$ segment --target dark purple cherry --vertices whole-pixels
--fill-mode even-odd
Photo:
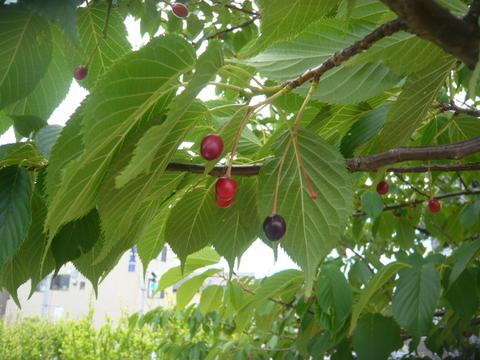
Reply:
[[[267,237],[272,241],[276,241],[281,239],[284,235],[286,231],[286,223],[283,217],[277,214],[274,214],[269,216],[264,220],[263,225],[263,229]]]
[[[88,74],[88,70],[86,66],[82,65],[81,65],[74,69],[74,78],[79,81],[84,79],[87,75]]]
[[[203,138],[201,143],[200,152],[202,157],[207,160],[212,160],[216,159],[220,157],[223,151],[224,143],[221,137],[215,134],[211,134]]]

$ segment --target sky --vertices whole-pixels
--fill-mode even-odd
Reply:
[[[277,261],[274,260],[274,255],[273,250],[266,245],[261,240],[256,240],[248,250],[243,255],[239,267],[234,270],[239,273],[246,273],[253,274],[257,277],[263,277],[282,270],[292,268],[299,268],[288,256],[283,250],[279,248]],[[66,97],[61,104],[57,107],[48,120],[48,124],[56,124],[64,126],[81,102],[89,92],[73,80],[68,93]],[[128,38],[134,50],[139,48],[148,42],[148,34],[142,37],[140,33],[140,23],[129,16],[125,22],[128,33]],[[12,128],[0,137],[0,145],[15,142],[15,136]],[[203,100],[214,99],[214,93],[213,88],[206,88],[201,93],[199,97]],[[228,263],[222,259],[222,265],[228,270]]]

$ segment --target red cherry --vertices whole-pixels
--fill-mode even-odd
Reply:
[[[228,208],[233,203],[234,199],[228,199],[226,200],[217,196],[216,195],[215,199],[217,206],[221,208]]]
[[[84,79],[87,75],[88,71],[87,67],[83,65],[81,65],[76,68],[75,67],[74,73],[73,75],[75,79],[79,81]]]
[[[438,199],[434,198],[431,198],[428,202],[428,206],[430,210],[432,213],[436,213],[440,212],[441,208],[441,205]]]
[[[216,185],[216,198],[220,200],[226,201],[227,200],[232,200],[234,199],[237,188],[237,183],[234,179],[226,177],[222,177],[217,180]]]
[[[172,10],[175,16],[179,17],[180,18],[184,18],[188,16],[189,12],[187,6],[181,3],[173,3],[172,6]]]
[[[277,214],[274,214],[269,216],[264,220],[263,227],[265,233],[268,238],[272,241],[276,241],[282,238],[286,231],[286,223],[283,217]]]
[[[217,135],[214,134],[204,137],[201,143],[200,152],[203,158],[207,160],[212,160],[216,159],[221,156],[224,147],[224,143],[221,137]]]
[[[388,193],[389,187],[388,183],[386,181],[382,181],[377,184],[377,188],[376,189],[378,194],[381,195],[386,195],[384,194]]]

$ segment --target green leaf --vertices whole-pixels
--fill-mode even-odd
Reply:
[[[209,277],[216,274],[222,270],[220,269],[208,269],[201,274],[193,277],[187,280],[178,288],[177,292],[176,301],[176,310],[183,310],[190,302],[194,296],[199,290],[205,280]]]
[[[137,251],[143,265],[144,275],[147,270],[147,267],[151,260],[155,259],[163,248],[165,243],[165,238],[164,234],[165,226],[169,213],[169,208],[167,206],[160,209],[157,213],[147,224],[137,243]]]
[[[352,312],[351,323],[349,333],[352,334],[353,330],[356,328],[358,320],[361,314],[364,309],[368,304],[373,296],[391,279],[393,275],[397,274],[399,270],[408,266],[407,264],[398,262],[393,262],[381,268],[368,283],[365,288],[361,293],[358,299],[354,305]]]
[[[352,291],[350,286],[343,274],[338,268],[332,265],[329,265],[320,267],[320,273],[317,279],[316,288],[316,298],[321,310],[320,319],[331,332],[334,333],[339,330],[352,311]]]
[[[353,335],[353,347],[360,360],[387,360],[392,352],[400,348],[403,344],[400,337],[400,329],[399,327],[392,318],[385,317],[379,314],[367,314],[360,319],[358,326],[357,326]]]
[[[455,263],[449,277],[449,284],[450,286],[457,280],[460,275],[466,268],[471,261],[475,258],[478,253],[480,249],[480,239],[472,242],[465,242],[460,245],[456,250],[452,256],[453,259],[455,259]]]
[[[67,224],[60,231],[54,238],[51,243],[51,250],[56,263],[57,272],[63,264],[78,258],[83,254],[88,253],[99,240],[101,236],[100,219],[97,210],[93,210],[88,214],[82,218]]]
[[[458,278],[449,288],[445,295],[448,301],[456,313],[464,320],[468,322],[474,314],[479,304],[479,293],[475,275],[470,271],[467,270],[462,272]]]
[[[361,117],[358,121],[353,124],[341,141],[341,152],[345,158],[350,158],[354,156],[354,153],[357,148],[373,139],[383,126],[390,108],[390,103],[387,103],[376,109],[375,109]]]
[[[260,10],[261,18],[261,36],[249,48],[244,55],[250,56],[254,53],[261,51],[270,45],[281,40],[289,39],[302,32],[310,24],[335,9],[339,2],[338,0],[326,0],[322,1],[312,0],[278,0],[274,2],[267,0],[261,0],[257,2]]]
[[[400,278],[393,296],[392,303],[393,312],[395,319],[401,326],[405,328],[415,337],[426,335],[432,324],[432,318],[435,311],[440,294],[440,280],[439,275],[433,263],[425,263],[406,269],[402,269],[399,274]]]
[[[36,116],[26,115],[9,115],[13,121],[14,128],[17,133],[24,137],[30,137],[31,134],[36,132],[47,124],[47,121]]]
[[[125,138],[136,128],[145,113],[154,106],[160,112],[168,100],[168,95],[175,86],[180,75],[192,67],[194,60],[194,51],[186,41],[176,36],[168,36],[155,39],[139,51],[129,54],[116,63],[103,78],[85,105],[82,126],[85,149],[81,157],[69,163],[64,169],[63,180],[50,203],[46,224],[50,237],[53,237],[63,224],[81,217],[94,207],[97,195],[105,175],[114,156],[120,148]],[[64,203],[70,203],[68,209],[64,208]]]
[[[446,55],[437,59],[436,63],[420,72],[409,75],[400,95],[393,105],[386,120],[384,128],[380,135],[379,141],[381,150],[387,150],[408,143],[410,137],[424,119],[427,114],[436,95],[440,88],[443,84],[452,64],[451,56]]]
[[[213,239],[213,245],[220,255],[224,257],[227,261],[232,272],[236,258],[240,261],[241,256],[256,239],[261,227],[260,220],[256,211],[257,201],[257,183],[256,179],[242,179],[238,181],[238,189],[236,195],[235,202],[227,209],[222,209],[218,211],[215,219],[216,234]]]
[[[216,264],[220,261],[220,256],[212,249],[207,247],[195,253],[188,256],[184,266],[183,273],[180,266],[174,267],[165,272],[159,280],[158,286],[158,290],[162,290],[171,286],[177,283],[189,275],[194,271],[199,268]]]
[[[165,238],[175,253],[183,264],[186,260],[187,256],[203,248],[211,243],[216,233],[216,221],[214,221],[217,210],[214,199],[214,183],[212,182],[207,188],[197,188],[188,192],[175,204],[167,221],[165,232]]]
[[[41,198],[38,194],[33,193],[31,201],[32,217],[32,222],[25,240],[22,244],[19,249],[11,260],[7,261],[0,273],[0,284],[6,288],[18,306],[20,306],[17,294],[17,289],[30,278],[41,277],[34,275],[39,272],[43,252],[46,245],[46,239],[43,233],[43,225],[46,215],[47,209]],[[34,291],[36,284],[32,283],[32,292]]]
[[[104,245],[104,241],[100,238],[91,250],[73,261],[73,263],[77,269],[79,271],[91,282],[96,295],[98,296],[98,285],[100,281],[104,279],[107,274],[113,269],[120,259],[124,252],[120,250],[120,251],[114,247],[107,256],[104,256],[100,261],[98,255],[102,253],[102,249]]]
[[[363,194],[362,199],[362,209],[368,216],[374,220],[381,214],[384,208],[384,203],[382,197],[376,193],[368,191]]]
[[[8,167],[0,170],[0,265],[2,265],[8,260],[12,258],[23,242],[26,238],[31,221],[31,206],[30,201],[32,189],[31,182],[28,172],[22,168],[16,167]]]
[[[257,305],[270,298],[280,297],[286,293],[293,294],[299,290],[302,284],[303,276],[302,272],[294,269],[288,269],[276,273],[264,279],[260,286],[255,291],[255,295],[242,305],[240,311],[244,311],[252,305]]]
[[[200,311],[205,314],[218,310],[222,304],[222,300],[224,291],[223,287],[218,285],[212,285],[205,288],[202,292],[200,300],[199,307]]]
[[[131,47],[127,39],[127,33],[124,22],[119,10],[114,7],[111,10],[108,22],[107,37],[103,37],[103,33],[107,12],[107,3],[96,2],[77,10],[78,20],[78,29],[80,36],[80,42],[84,51],[81,63],[73,64],[75,66],[88,64],[88,74],[86,78],[81,81],[82,86],[92,89],[97,82],[112,64],[130,51]],[[154,71],[151,75],[154,76]]]
[[[48,119],[56,108],[65,97],[72,82],[72,67],[68,61],[70,48],[64,35],[61,30],[55,27],[51,27],[52,34],[53,48],[51,59],[46,72],[34,89],[27,96],[8,106],[6,110],[11,114],[21,115],[33,115],[44,119]]]
[[[0,168],[16,165],[21,166],[27,168],[41,168],[47,164],[46,160],[38,150],[33,143],[27,142],[29,143],[17,143],[1,145],[0,148]]]
[[[432,43],[422,39],[412,34],[405,32],[398,32],[375,43],[368,51],[361,54],[350,61],[350,65],[374,61],[379,61],[386,65],[397,73],[406,75],[420,71],[430,66],[436,66],[438,59],[444,56],[443,50]]]
[[[351,104],[365,101],[390,89],[397,85],[400,81],[401,77],[379,62],[375,62],[354,66],[349,66],[339,67],[327,72],[321,78],[316,92],[313,98],[326,103],[335,104]]]
[[[0,111],[0,135],[2,135],[4,133],[11,127],[12,123],[12,119],[8,116],[2,111]]]
[[[131,158],[131,152],[136,142],[145,132],[145,128],[139,130],[139,134],[127,142],[124,148],[114,161],[111,170],[107,175],[107,179],[101,188],[98,201],[98,207],[102,223],[102,228],[106,243],[103,249],[104,254],[108,253],[109,249],[117,244],[125,249],[129,248],[143,236],[144,232],[148,230],[148,225],[159,212],[161,208],[171,204],[162,204],[175,191],[184,177],[183,173],[165,173],[157,177],[142,176],[130,182],[125,186],[119,189],[115,188],[115,177]],[[163,237],[163,233],[158,235]]]
[[[49,19],[50,21],[58,23],[63,29],[63,30],[74,42],[78,43],[79,39],[78,33],[75,25],[76,23],[76,10],[78,1],[74,0],[48,0],[44,1],[32,0],[25,0],[24,3],[40,15]]]
[[[48,159],[50,155],[50,152],[55,143],[63,129],[63,127],[59,125],[47,125],[38,131],[35,137],[35,143],[42,154]]]
[[[67,164],[80,156],[83,151],[83,144],[81,132],[81,124],[83,117],[83,113],[84,105],[81,105],[66,124],[52,148],[50,152],[50,156],[45,179],[45,191],[48,200],[48,204],[50,204],[59,187],[63,177],[63,171]]]
[[[195,73],[183,92],[175,98],[171,105],[171,109],[164,123],[160,125],[152,127],[142,138],[135,149],[133,158],[123,172],[117,178],[116,185],[121,188],[129,181],[141,174],[150,172],[153,164],[158,154],[161,158],[160,164],[155,164],[156,168],[156,174],[161,174],[163,168],[164,170],[168,163],[188,132],[202,116],[202,112],[207,111],[203,106],[199,106],[194,100],[200,92],[216,74],[219,68],[223,66],[223,52],[220,42],[214,41],[209,43],[208,47],[198,60],[195,69]]]
[[[34,89],[45,74],[52,55],[52,42],[50,28],[48,22],[44,19],[32,13],[22,6],[18,5],[11,5],[7,6],[3,6],[0,15],[0,28],[5,30],[0,33],[0,42],[2,45],[2,55],[0,58],[0,109],[26,96]]]
[[[353,208],[353,195],[351,178],[345,168],[344,160],[335,148],[326,143],[322,139],[308,131],[301,129],[298,135],[298,148],[303,160],[304,165],[314,189],[318,195],[318,200],[311,200],[304,175],[300,168],[300,162],[294,146],[290,146],[283,168],[278,197],[278,213],[285,218],[287,225],[287,231],[280,244],[294,261],[299,264],[304,272],[306,281],[306,295],[309,296],[317,267],[324,257],[337,245],[346,222]],[[274,151],[276,157],[264,165],[261,170],[259,182],[259,206],[261,218],[271,215],[277,173],[281,156],[289,140],[289,134],[285,134]]]
[[[338,143],[341,139],[348,131],[352,125],[356,123],[363,116],[369,113],[373,108],[366,103],[360,103],[362,104],[350,105],[336,105],[332,106],[328,105],[323,107],[320,111],[307,127],[309,129],[316,132],[324,139],[331,143]]]

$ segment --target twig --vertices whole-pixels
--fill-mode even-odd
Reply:
[[[473,171],[480,170],[480,161],[475,163],[455,164],[435,164],[416,166],[405,167],[391,168],[387,169],[387,171],[397,173],[412,173],[435,172],[450,172],[469,171]]]
[[[467,185],[459,172],[457,170],[456,174],[458,178],[463,186],[465,190],[469,190],[469,189],[468,185]]]
[[[420,204],[428,200],[429,199],[416,199],[418,200],[397,204],[384,206],[383,211],[390,211],[407,207],[415,207]],[[460,191],[455,192],[447,193],[440,195],[436,195],[435,198],[440,200],[445,198],[458,197],[464,195],[480,195],[480,189],[476,190]],[[362,216],[367,215],[362,211],[357,211],[352,214],[354,216]]]
[[[107,11],[104,26],[102,33],[104,39],[108,38],[107,37],[108,26],[109,22],[112,5],[113,0],[108,0]]]
[[[419,194],[428,198],[429,198],[429,195],[419,189],[411,183],[406,180],[398,173],[395,173],[396,177],[400,179],[400,180],[411,188]]]
[[[229,32],[231,32],[237,29],[243,28],[248,26],[253,23],[255,23],[253,22],[259,18],[257,17],[255,17],[251,19],[238,25],[230,27],[226,29],[221,30],[213,34],[203,38],[203,40],[209,40],[213,38],[215,38]]]
[[[460,107],[453,103],[439,103],[435,105],[443,112],[450,111],[454,111],[455,115],[460,114],[464,114],[469,115],[475,117],[480,117],[480,110]]]
[[[313,69],[294,79],[287,81],[286,84],[288,84],[293,88],[298,87],[310,80],[315,78],[319,78],[327,71],[339,65],[363,51],[368,49],[376,42],[385,37],[389,36],[398,31],[405,29],[405,25],[402,19],[396,19],[380,26],[360,40],[359,40],[350,46],[338,52],[318,66]]]

